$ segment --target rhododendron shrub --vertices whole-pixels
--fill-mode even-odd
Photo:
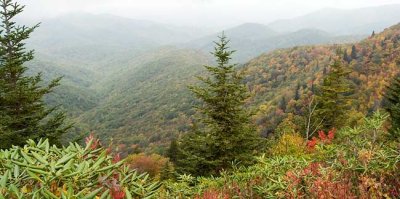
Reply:
[[[262,156],[258,158],[258,164],[248,167],[234,167],[235,169],[231,172],[222,172],[219,177],[212,177],[208,178],[204,177],[199,177],[195,178],[187,175],[180,176],[178,182],[166,182],[159,195],[160,198],[225,198],[240,198],[244,199],[249,198],[271,198],[284,197],[288,184],[284,179],[287,172],[292,169],[296,170],[300,170],[308,165],[308,161],[300,157],[287,156],[270,158]]]
[[[98,198],[109,198],[116,199],[153,197],[160,185],[156,182],[153,182],[149,179],[147,174],[141,174],[125,165],[118,154],[114,155],[110,154],[108,150],[103,149],[99,140],[94,138],[92,135],[86,139],[86,146],[83,147],[75,143],[71,143],[66,147],[60,148],[54,145],[52,147],[47,140],[41,140],[37,142],[29,140],[24,147],[14,147],[10,149],[0,151],[0,198],[14,199],[15,198],[83,198],[87,199]]]
[[[258,163],[249,167],[243,167],[237,166],[232,172],[222,172],[220,177],[200,178],[187,177],[176,182],[166,182],[160,193],[160,198],[244,198],[355,198],[400,198],[400,143],[385,138],[385,130],[383,126],[385,117],[378,114],[364,120],[364,124],[353,128],[343,128],[339,130],[333,129],[327,132],[319,131],[317,135],[303,144],[304,150],[302,154],[286,153],[275,154],[271,153],[267,156],[258,157]],[[279,140],[272,148],[285,145]]]

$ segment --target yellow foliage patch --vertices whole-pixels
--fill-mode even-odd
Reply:
[[[295,155],[295,156],[304,154],[305,152],[305,142],[303,138],[297,133],[286,133],[288,134],[283,134],[278,141],[276,145],[271,148],[271,153],[274,155]]]

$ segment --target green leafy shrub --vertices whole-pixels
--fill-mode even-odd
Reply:
[[[152,198],[159,188],[159,183],[153,182],[149,179],[147,174],[140,174],[124,165],[124,161],[120,161],[119,154],[113,157],[108,154],[108,150],[101,148],[98,140],[90,137],[85,148],[73,142],[67,147],[60,148],[54,145],[50,146],[48,140],[41,140],[36,143],[30,139],[24,147],[14,147],[0,152],[0,198],[83,198],[87,199],[92,198],[111,198],[115,199],[130,198]]]
[[[400,198],[400,144],[387,138],[387,132],[384,127],[387,115],[377,112],[372,116],[365,119],[362,125],[351,128],[345,128],[337,131],[333,130],[327,132],[319,131],[318,136],[305,143],[303,151],[297,150],[295,154],[290,151],[270,156],[262,156],[258,158],[258,162],[253,166],[236,168],[229,172],[222,172],[219,177],[201,177],[195,178],[189,175],[181,175],[177,181],[166,181],[159,194],[159,198],[244,198],[367,198]],[[277,150],[282,144],[279,140],[276,144]]]
[[[300,157],[286,156],[278,156],[273,158],[269,158],[265,156],[262,156],[258,158],[257,157],[258,163],[253,166],[236,168],[230,172],[222,172],[219,177],[198,177],[196,178],[189,175],[181,175],[176,183],[171,181],[165,183],[160,194],[159,198],[207,198],[211,195],[218,196],[217,198],[276,198],[284,195],[288,182],[285,180],[287,172],[291,170],[299,170],[305,167],[309,164],[309,160]]]

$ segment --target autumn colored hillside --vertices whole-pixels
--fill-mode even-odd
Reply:
[[[305,132],[304,117],[313,95],[318,92],[318,87],[324,76],[329,73],[329,66],[337,55],[337,50],[341,49],[345,67],[351,72],[349,80],[354,92],[348,93],[349,98],[356,99],[351,101],[352,113],[348,124],[352,126],[358,123],[362,117],[381,107],[383,91],[389,80],[399,72],[398,66],[400,47],[399,43],[400,35],[400,25],[395,25],[360,42],[351,44],[301,46],[287,49],[276,50],[262,55],[240,66],[245,76],[244,80],[251,92],[251,96],[246,103],[255,113],[253,120],[258,127],[258,131],[262,136],[273,135],[277,127],[286,117],[293,117],[296,128],[301,132]],[[162,59],[156,59],[157,55],[150,54],[145,62],[131,69],[121,69],[123,76],[116,74],[105,81],[102,89],[104,93],[112,94],[111,98],[106,98],[97,106],[81,115],[77,124],[95,132],[105,141],[112,137],[114,143],[120,144],[119,148],[125,152],[138,150],[164,154],[171,140],[187,132],[191,127],[191,118],[195,110],[190,106],[194,104],[194,97],[190,95],[187,85],[197,84],[194,77],[202,73],[201,61],[204,60],[204,64],[210,63],[209,58],[191,51],[167,50],[160,51],[165,53]],[[179,84],[154,84],[154,79],[147,76],[157,74],[157,81],[174,82],[179,81]],[[133,83],[137,76],[141,78],[141,84]],[[165,68],[180,68],[173,71],[163,72]],[[144,91],[141,85],[147,85],[152,88]],[[152,68],[156,69],[152,72],[146,72]],[[117,85],[126,85],[121,88]],[[145,106],[146,112],[142,111]]]
[[[303,114],[313,94],[318,92],[317,86],[321,83],[322,78],[329,72],[329,66],[336,55],[337,48],[342,50],[344,55],[340,58],[346,62],[346,68],[351,71],[350,78],[350,82],[355,92],[347,94],[352,98],[358,100],[352,100],[351,106],[353,109],[349,123],[353,125],[357,123],[363,115],[367,115],[376,110],[382,105],[382,95],[389,80],[399,72],[400,55],[400,24],[388,28],[378,34],[374,34],[359,43],[342,45],[321,45],[297,47],[288,49],[277,50],[271,53],[264,54],[252,60],[243,67],[243,69],[246,75],[245,80],[252,94],[249,104],[257,108],[257,113],[255,117],[255,121],[259,127],[261,133],[265,135],[273,132],[277,124],[290,113]]]

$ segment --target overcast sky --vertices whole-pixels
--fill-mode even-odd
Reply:
[[[211,24],[214,26],[227,26],[246,22],[267,23],[278,19],[289,18],[302,15],[324,8],[334,8],[349,9],[390,4],[400,4],[400,0],[21,0],[19,1],[27,6],[25,12],[27,16],[36,18],[51,17],[64,14],[71,12],[88,12],[97,14],[102,13],[107,13],[137,19],[144,19],[159,22],[179,25],[202,26]]]

